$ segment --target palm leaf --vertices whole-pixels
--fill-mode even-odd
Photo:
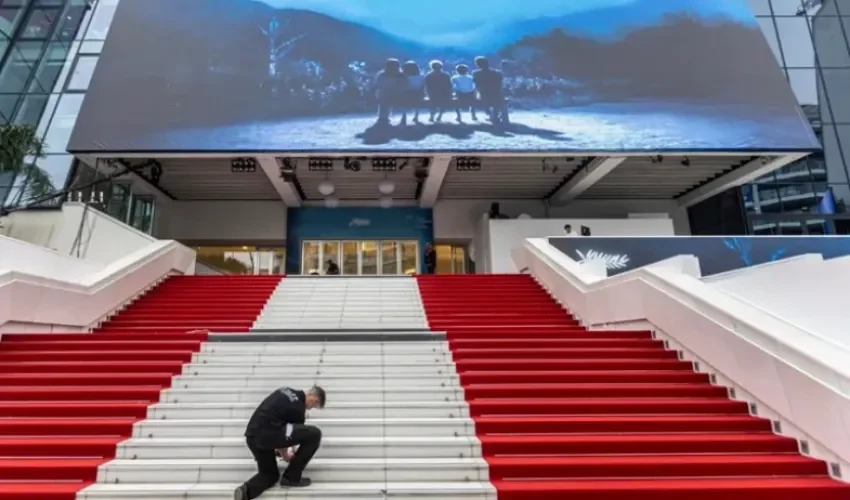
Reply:
[[[30,125],[10,124],[2,124],[0,128],[0,173],[10,172],[23,178],[25,186],[18,195],[15,205],[19,204],[24,195],[28,199],[44,196],[54,191],[54,187],[50,175],[36,164],[37,160],[45,156],[45,143],[39,135],[36,128]]]

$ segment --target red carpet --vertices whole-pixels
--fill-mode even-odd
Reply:
[[[771,422],[748,415],[748,404],[728,399],[726,388],[711,385],[707,375],[693,372],[692,364],[681,360],[645,331],[586,331],[527,275],[470,275],[466,276],[418,276],[418,284],[431,328],[447,335],[499,500],[798,500],[803,497],[821,500],[850,500],[850,485],[829,479],[826,463],[799,455],[797,441],[771,433]]]
[[[199,277],[172,277],[132,304],[93,334],[4,334],[0,342],[0,500],[75,500],[77,492],[97,479],[98,466],[114,458],[117,444],[131,435],[134,423],[147,417],[148,407],[159,400],[161,390],[170,387],[172,375],[179,374],[208,337],[206,333],[184,333],[189,330],[247,331],[281,278],[277,276]]]

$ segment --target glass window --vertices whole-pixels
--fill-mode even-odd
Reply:
[[[773,13],[778,16],[798,15],[802,8],[802,0],[770,0],[773,8]]]
[[[104,45],[104,41],[84,41],[81,45],[79,53],[84,54],[92,54],[96,55],[101,53]]]
[[[318,242],[304,242],[302,246],[302,275],[317,275],[321,273],[320,252],[320,246]]]
[[[774,23],[772,18],[757,18],[757,21],[779,65],[783,65],[779,44]]]
[[[38,166],[49,175],[52,181],[54,188],[58,190],[63,189],[70,173],[73,161],[73,155],[63,154],[48,155],[38,161]]]
[[[29,92],[36,93],[48,93],[52,92],[63,69],[69,53],[69,49],[68,45],[61,43],[51,43],[41,58],[41,61],[29,87]]]
[[[20,93],[24,91],[34,68],[41,55],[43,42],[22,41],[17,43],[11,48],[11,52],[6,62],[5,66],[0,73],[0,94],[7,93]]]
[[[381,275],[395,275],[399,274],[398,242],[394,241],[381,241]]]
[[[378,243],[375,241],[360,241],[361,259],[361,275],[378,275]]]
[[[50,124],[45,138],[47,153],[62,153],[66,152],[67,144],[74,126],[75,122],[84,98],[84,94],[63,94],[60,100]]]
[[[788,69],[787,71],[790,84],[795,94],[800,105],[817,105],[819,101],[817,79],[817,74],[815,69]]]
[[[327,269],[329,264],[328,261],[332,261],[338,265],[340,260],[340,241],[327,241],[322,243],[322,251],[321,274],[327,274]]]
[[[153,197],[145,196],[134,196],[133,199],[130,221],[131,226],[147,234],[151,234],[153,229],[154,201]]]
[[[414,274],[418,272],[419,246],[417,242],[413,241],[403,241],[401,245],[402,270],[403,274]]]
[[[771,12],[768,0],[749,0],[749,4],[752,11],[755,15],[770,15]]]
[[[817,52],[818,60],[819,64],[823,67],[846,67],[850,66],[850,53],[848,53],[848,47],[845,41],[845,34],[842,28],[840,19],[836,17],[820,16],[811,19],[812,29],[812,34]]]
[[[86,40],[106,40],[110,25],[114,17],[118,0],[101,0],[97,5],[85,37]]]
[[[52,29],[59,16],[60,11],[57,9],[44,9],[38,8],[32,10],[21,34],[21,38],[34,39],[45,39],[49,37]]]
[[[25,11],[22,5],[9,4],[5,3],[0,4],[0,35],[4,35],[8,38],[11,38],[15,31],[23,16]]]
[[[827,94],[829,98],[829,102],[832,112],[832,121],[838,123],[850,123],[850,89],[850,68],[823,68],[822,72]]]
[[[85,15],[86,7],[84,0],[71,0],[68,6],[61,16],[61,20],[58,28],[54,34],[53,38],[58,41],[69,42],[75,38]]]
[[[107,197],[105,213],[122,222],[129,222],[129,217],[131,198],[131,185],[124,183],[114,183],[110,186]]]
[[[20,101],[20,106],[13,120],[17,123],[27,124],[37,126],[45,108],[49,97],[47,94],[25,94]]]
[[[67,84],[66,91],[83,91],[87,90],[92,77],[95,65],[97,61],[97,57],[91,56],[87,56],[79,58],[74,66]],[[58,92],[62,92],[61,88]]]
[[[358,244],[353,241],[346,241],[342,243],[342,258],[341,273],[344,275],[358,275]]]
[[[787,18],[776,18],[776,23],[783,55],[786,67],[791,67],[810,68],[815,66],[814,50],[812,42],[812,38],[805,18],[799,17],[789,17]]]
[[[827,124],[823,126],[822,139],[828,181],[831,183],[838,183],[842,184],[848,182],[848,175],[839,145],[835,125]],[[850,150],[845,150],[844,154],[850,153]]]

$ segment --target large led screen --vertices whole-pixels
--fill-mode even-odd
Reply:
[[[68,148],[75,153],[104,151],[165,152],[263,151],[274,152],[419,151],[454,152],[806,151],[819,147],[745,0],[125,0],[121,1]]]

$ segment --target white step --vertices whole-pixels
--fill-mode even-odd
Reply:
[[[446,437],[324,437],[316,458],[324,457],[340,459],[387,458],[450,458],[481,457],[480,444],[476,438],[469,436]],[[181,460],[212,459],[251,459],[252,457],[246,446],[246,439],[242,436],[221,438],[132,438],[123,442],[118,445],[116,458],[131,460],[147,460],[164,459]]]
[[[390,401],[384,402],[358,402],[334,402],[324,409],[310,411],[311,416],[326,418],[343,418],[353,416],[360,418],[462,418],[469,416],[468,405],[464,402],[442,402],[438,401],[424,402],[415,401],[405,402]],[[157,403],[148,408],[148,418],[165,420],[186,419],[212,419],[249,418],[256,407],[256,403]]]
[[[308,419],[308,423],[320,427],[324,438],[345,437],[447,437],[473,435],[475,431],[472,419],[462,418],[447,419],[441,418],[327,418],[315,417]],[[155,438],[196,437],[206,437],[210,438],[243,436],[247,423],[247,419],[237,419],[159,420],[147,420],[139,422],[134,425],[133,437]]]
[[[207,364],[267,363],[279,366],[283,366],[296,361],[300,364],[321,363],[326,365],[360,363],[368,364],[381,363],[387,358],[398,364],[424,364],[445,363],[452,360],[451,354],[430,352],[388,355],[365,353],[367,354],[317,354],[301,353],[289,355],[278,353],[206,353],[195,353],[192,362]]]
[[[459,389],[460,385],[457,376],[438,375],[409,377],[339,376],[317,375],[306,375],[302,376],[286,376],[285,385],[297,388],[308,388],[315,384],[321,385],[324,389],[330,392],[341,390],[358,388],[369,391],[398,390],[406,389],[411,390],[450,388]],[[246,389],[271,391],[284,385],[280,377],[260,377],[247,375],[239,376],[193,376],[181,375],[173,378],[171,387],[175,389],[196,389],[217,387],[221,389]]]
[[[486,462],[479,458],[367,458],[357,459],[335,458],[314,458],[305,470],[305,475],[317,482],[330,483],[391,481],[396,482],[415,482],[446,481],[450,482],[483,481],[489,477]],[[158,460],[118,460],[109,461],[98,469],[98,482],[113,483],[210,483],[243,481],[256,473],[256,462],[252,459],[215,459],[181,460],[168,459]],[[286,468],[284,462],[280,468]]]
[[[431,341],[414,342],[410,341],[398,342],[387,341],[383,342],[272,342],[265,343],[255,342],[210,342],[203,345],[201,352],[206,353],[235,354],[250,354],[267,353],[286,354],[303,353],[312,354],[316,353],[333,354],[382,354],[386,356],[426,353],[449,353],[450,349],[446,341],[435,340]],[[296,336],[299,332],[293,332]]]
[[[261,500],[291,500],[302,499],[323,500],[382,499],[407,500],[496,500],[495,488],[488,482],[389,483],[385,481],[371,483],[324,483],[318,482],[307,488],[273,488],[262,495]],[[95,484],[78,493],[77,500],[173,500],[177,499],[198,500],[232,500],[234,488],[239,484],[234,483],[200,483],[170,484],[166,483],[145,485],[133,484]]]
[[[327,396],[330,406],[336,402],[373,401],[464,401],[463,389],[456,387],[447,387],[445,388],[407,390],[400,388],[392,388],[383,390],[373,389],[354,388],[334,391],[329,392]],[[188,389],[175,388],[162,391],[161,402],[184,403],[213,402],[225,403],[250,402],[258,403],[268,395],[271,389],[232,389],[196,388]]]
[[[409,278],[396,279],[392,278],[358,279],[337,278],[323,279],[288,278],[281,281],[272,294],[254,324],[252,329],[302,329],[310,331],[332,329],[427,329],[427,322],[416,280]]]
[[[351,362],[343,364],[339,363],[334,365],[313,363],[307,364],[270,364],[226,363],[188,364],[183,367],[183,374],[204,375],[254,375],[279,376],[285,385],[284,378],[318,373],[322,374],[342,376],[357,374],[363,376],[384,376],[388,377],[405,375],[416,376],[435,374],[456,374],[454,363],[449,362],[426,364],[421,363],[413,364],[404,364],[382,365],[375,362],[363,363]]]
[[[336,329],[369,331],[367,330],[392,330],[427,329],[427,323],[423,320],[422,322],[404,321],[370,321],[360,322],[337,320],[329,322],[318,322],[312,319],[298,320],[292,320],[288,319],[284,321],[259,321],[253,324],[252,331],[275,330],[286,330],[297,329],[303,331],[312,331],[323,332]]]

